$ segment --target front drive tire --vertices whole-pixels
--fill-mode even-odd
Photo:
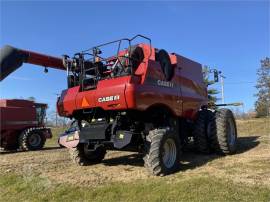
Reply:
[[[31,129],[27,129],[22,132],[19,137],[19,148],[23,150],[39,150],[43,148],[46,141],[46,139],[38,129],[30,128]]]
[[[151,174],[158,176],[161,176],[169,174],[174,172],[179,168],[180,154],[180,142],[179,137],[174,134],[170,131],[166,129],[157,129],[150,131],[147,137],[146,142],[146,153],[144,157],[145,167],[149,170]]]
[[[103,147],[99,147],[94,151],[89,151],[87,148],[87,144],[78,144],[77,147],[69,149],[70,156],[73,162],[78,165],[80,166],[84,166],[94,164],[100,163],[104,158],[106,153],[106,149]]]
[[[211,149],[218,153],[225,154],[233,154],[236,152],[237,146],[237,131],[235,119],[231,110],[223,108],[216,111],[215,116],[215,129],[216,129],[211,137],[210,141],[210,145]]]

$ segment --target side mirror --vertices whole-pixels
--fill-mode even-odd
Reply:
[[[216,70],[214,70],[214,81],[217,82],[219,81],[219,72]]]

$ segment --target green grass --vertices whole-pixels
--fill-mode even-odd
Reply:
[[[270,133],[270,118],[255,118],[253,119],[241,120],[237,120],[237,126],[238,134],[246,136],[247,135],[257,135],[269,137]]]
[[[52,136],[53,135],[51,139],[47,139],[46,144],[45,146],[48,147],[58,146],[58,136],[63,133],[66,129],[67,128],[60,127],[54,128],[56,127],[52,128],[51,127],[52,132]]]
[[[16,201],[20,198],[20,201],[220,201],[264,201],[269,202],[270,198],[270,190],[264,187],[250,186],[243,184],[235,184],[230,181],[225,180],[223,181],[212,177],[210,178],[207,177],[179,178],[175,182],[167,181],[167,177],[148,180],[139,180],[129,184],[121,183],[113,183],[113,184],[95,188],[91,187],[77,187],[73,185],[55,184],[44,177],[32,176],[24,177],[13,174],[7,175],[0,175],[0,201]]]

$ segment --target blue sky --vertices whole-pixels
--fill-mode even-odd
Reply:
[[[255,99],[256,70],[260,64],[260,59],[270,55],[270,18],[269,14],[270,6],[269,1],[235,1],[221,2],[207,1],[185,2],[181,1],[175,2],[152,1],[148,2],[112,2],[64,1],[54,2],[50,1],[44,2],[24,1],[1,1],[1,25],[0,46],[7,44],[17,47],[57,56],[74,53],[104,42],[126,37],[130,37],[139,33],[150,37],[154,46],[158,48],[163,48],[170,52],[175,52],[206,65],[219,68],[226,77],[225,82],[225,102],[243,101],[245,105],[245,110],[253,108]],[[32,65],[26,64],[18,70],[0,84],[2,98],[26,98],[32,96],[36,97],[37,101],[49,103],[51,110],[55,107],[56,95],[66,88],[66,79],[65,72],[50,69],[48,74],[43,74],[43,68]],[[216,84],[216,88],[220,89],[220,85]]]

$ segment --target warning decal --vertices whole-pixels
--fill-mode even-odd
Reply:
[[[81,106],[84,107],[88,107],[89,105],[89,104],[86,98],[84,97],[82,101],[82,102]]]

